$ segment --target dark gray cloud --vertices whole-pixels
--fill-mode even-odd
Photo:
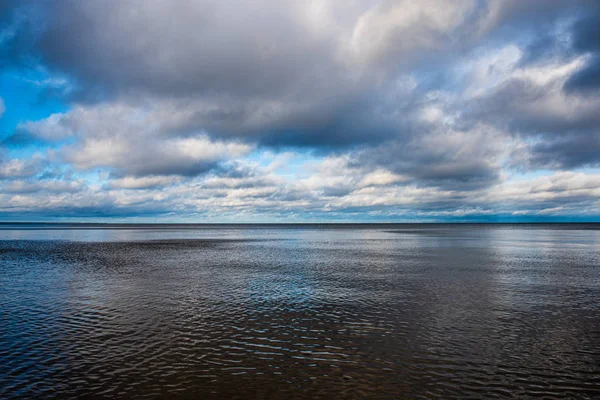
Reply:
[[[498,183],[502,166],[501,162],[511,150],[508,146],[506,138],[497,132],[492,130],[487,131],[479,127],[467,132],[455,131],[446,129],[436,130],[431,126],[421,124],[422,134],[407,143],[390,143],[360,152],[353,165],[367,165],[382,166],[394,172],[408,176],[416,185],[426,187],[431,186],[445,189],[464,190],[473,190],[492,185]]]
[[[600,130],[590,131],[591,132],[564,134],[557,138],[549,140],[547,139],[533,145],[533,162],[538,165],[553,169],[557,168],[566,169],[570,169],[585,166],[593,166],[600,165]]]
[[[578,91],[587,92],[600,90],[600,7],[578,20],[573,26],[572,39],[573,49],[580,53],[585,53],[589,54],[589,59],[584,68],[578,71],[569,78],[565,84],[565,90],[570,91]]]
[[[565,84],[565,90],[570,92],[574,91],[589,92],[593,91],[597,93],[600,89],[600,54],[596,54],[591,57],[586,66],[581,70],[577,72],[572,76],[569,79]],[[600,24],[600,18],[598,22]]]
[[[56,3],[47,12],[46,28],[37,45],[48,63],[79,78],[84,84],[99,85],[105,90],[124,91],[132,89],[168,96],[193,96],[210,93],[235,93],[239,96],[271,96],[285,93],[302,83],[289,78],[302,75],[311,86],[320,81],[324,85],[327,80],[319,76],[325,69],[334,67],[327,55],[332,49],[327,42],[312,40],[310,34],[298,23],[294,8],[273,2],[256,2],[250,6],[240,3],[197,1],[162,2],[158,1],[108,1],[87,3],[78,1],[63,0]]]

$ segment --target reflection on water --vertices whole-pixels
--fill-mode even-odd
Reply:
[[[600,394],[600,232],[597,225],[465,226],[423,225],[313,226],[154,226],[71,229],[59,226],[0,226],[0,398],[69,397],[156,398],[258,397],[425,398],[561,397],[598,398]]]

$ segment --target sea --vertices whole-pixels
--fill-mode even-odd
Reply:
[[[263,224],[259,225],[59,224],[16,224],[0,223],[0,398],[116,399],[305,398],[344,399],[387,398],[393,399],[600,398],[600,224]]]

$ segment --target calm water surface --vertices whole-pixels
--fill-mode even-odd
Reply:
[[[600,398],[600,225],[483,225],[249,226],[112,226],[0,225],[0,398],[300,398]]]

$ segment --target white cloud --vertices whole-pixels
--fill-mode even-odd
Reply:
[[[472,0],[463,0],[450,2],[437,0],[428,0],[416,2],[400,0],[402,1],[384,1],[369,9],[359,18],[352,32],[350,47],[354,58],[360,62],[381,61],[398,63],[403,62],[415,51],[421,52],[435,49],[452,44],[451,38],[453,31],[463,23],[475,9],[476,2]]]
[[[31,177],[42,172],[46,164],[46,161],[44,156],[40,154],[36,154],[28,159],[21,159],[5,157],[0,157],[0,180],[6,180]]]
[[[107,186],[111,189],[160,189],[180,182],[182,178],[170,176],[151,176],[138,178],[130,176],[127,176],[123,178],[113,179],[109,180]]]
[[[83,170],[101,167],[111,168],[121,173],[139,176],[152,175],[178,175],[193,176],[210,170],[216,163],[245,155],[253,149],[250,145],[232,142],[213,141],[204,136],[186,138],[168,139],[145,138],[140,141],[121,137],[113,138],[92,138],[86,139],[80,144],[66,147],[60,151],[64,160]]]

